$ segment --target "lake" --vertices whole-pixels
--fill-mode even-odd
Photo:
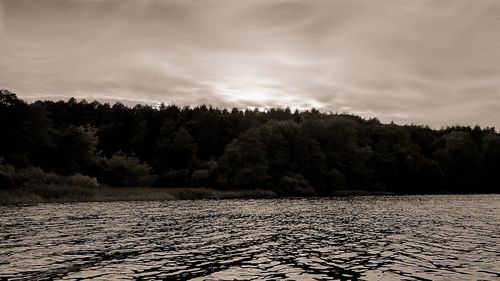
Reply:
[[[500,280],[500,195],[440,195],[436,196],[397,196],[296,199],[217,200],[144,202],[111,202],[47,204],[24,206],[0,206],[0,276],[11,280],[31,280],[50,279],[77,280],[93,278],[97,280],[183,280],[187,279],[204,280],[400,280]]]

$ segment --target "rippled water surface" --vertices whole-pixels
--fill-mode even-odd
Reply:
[[[0,277],[15,280],[61,279],[66,280],[96,279],[103,280],[131,279],[140,280],[158,279],[163,280],[282,280],[500,280],[500,196],[496,195],[463,196],[362,197],[333,199],[232,200],[212,201],[132,202],[49,204],[27,206],[0,206]]]

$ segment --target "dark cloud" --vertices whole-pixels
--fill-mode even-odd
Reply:
[[[189,1],[63,0],[0,0],[0,87],[11,89],[28,98],[76,97],[156,103],[161,102],[188,105],[206,103],[222,106],[253,107],[289,106],[293,108],[315,107],[330,111],[347,112],[403,123],[423,123],[435,126],[458,124],[493,126],[500,127],[500,15],[500,2],[496,0],[471,1],[465,0],[392,0],[270,1],[266,0],[248,1],[214,0]]]

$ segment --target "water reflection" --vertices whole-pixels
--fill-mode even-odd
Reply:
[[[499,245],[500,239],[500,196],[481,196],[364,197],[340,199],[250,200],[94,203],[62,204],[44,204],[32,206],[0,207],[0,276],[15,280],[53,279],[76,280],[86,279],[105,280],[176,280],[183,279],[206,280],[381,280],[457,280],[500,279]]]

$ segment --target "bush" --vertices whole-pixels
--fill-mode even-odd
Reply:
[[[192,180],[192,184],[195,186],[205,186],[209,184],[210,178],[210,174],[209,170],[203,169],[199,169],[201,170],[195,170],[192,174],[191,178]]]
[[[99,183],[98,183],[96,178],[92,178],[80,174],[76,174],[71,176],[67,177],[67,181],[69,185],[73,186],[91,188],[97,188],[99,187]]]
[[[331,169],[327,176],[327,192],[329,192],[341,190],[345,189],[345,179],[343,174],[336,169]]]
[[[5,191],[0,195],[4,197],[0,202],[16,202],[20,203],[25,202],[64,201],[80,201],[89,200],[94,197],[96,189],[99,185],[96,179],[79,174],[68,176],[63,176],[52,173],[46,172],[37,167],[32,167],[24,169],[16,170],[10,166],[0,165],[0,190]]]
[[[156,176],[151,175],[150,172],[151,168],[146,164],[141,163],[136,157],[128,156],[122,152],[118,152],[113,155],[111,159],[107,159],[104,163],[105,167],[102,177],[103,182],[112,186],[119,187],[119,186],[128,187],[136,186],[145,187],[151,186],[156,179]]]
[[[16,187],[17,186],[16,181],[15,174],[15,170],[13,166],[9,165],[0,165],[0,190],[5,189],[12,189]]]
[[[314,188],[310,186],[310,182],[305,178],[301,174],[287,173],[281,179],[279,183],[279,188],[278,193],[282,195],[291,196],[305,196],[314,195],[315,192]]]
[[[178,170],[171,169],[167,172],[162,174],[156,184],[161,187],[166,187],[164,186],[173,187],[186,187],[190,186],[190,180],[189,173],[187,169],[184,169]]]
[[[22,169],[17,172],[16,177],[23,187],[32,187],[36,188],[53,187],[72,187],[91,188],[95,188],[100,187],[96,179],[97,178],[93,178],[79,174],[68,176],[63,176],[52,173],[48,173],[37,167],[30,167],[32,168]]]
[[[22,169],[17,171],[17,179],[21,182],[23,187],[44,187],[52,185],[58,185],[58,181],[59,183],[63,177],[52,173],[46,173],[41,169],[37,167],[29,167],[31,168]]]

